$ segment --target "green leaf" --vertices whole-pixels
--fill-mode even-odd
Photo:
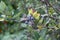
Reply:
[[[2,0],[0,3],[0,12],[3,12],[5,10],[6,6],[6,5]]]
[[[19,12],[19,13],[13,16],[13,18],[16,18],[20,16],[21,12]]]
[[[40,36],[38,32],[36,31],[34,31],[34,40],[38,40]]]
[[[47,30],[45,27],[44,29],[42,29],[41,33],[40,31],[40,36],[39,40],[45,40],[45,38]]]

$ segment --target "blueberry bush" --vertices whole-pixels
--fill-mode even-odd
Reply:
[[[0,0],[0,40],[60,40],[60,0]]]

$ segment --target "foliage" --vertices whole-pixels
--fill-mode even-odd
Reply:
[[[58,0],[0,0],[0,40],[59,40],[60,38],[60,1]]]

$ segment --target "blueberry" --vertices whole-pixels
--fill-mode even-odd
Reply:
[[[30,21],[35,19],[31,16],[29,17],[28,18],[29,22]]]
[[[31,20],[34,20],[33,16],[32,18],[31,16]]]

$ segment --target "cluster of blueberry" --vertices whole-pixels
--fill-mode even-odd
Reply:
[[[32,15],[28,14],[29,15],[23,14],[22,18],[20,20],[21,22],[32,26],[33,24],[34,26],[34,17]]]

